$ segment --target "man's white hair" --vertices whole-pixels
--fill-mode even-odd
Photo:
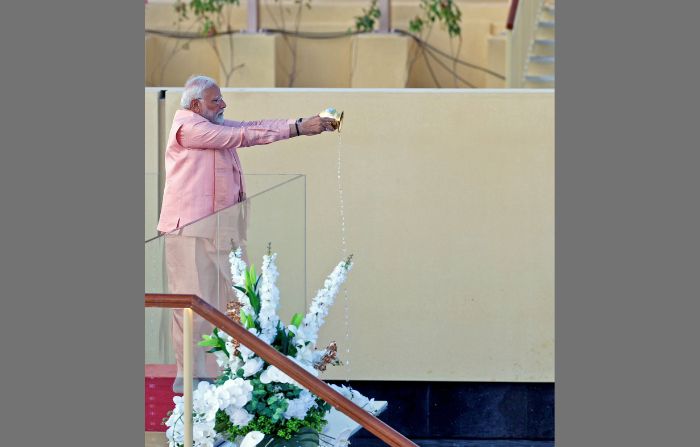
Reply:
[[[210,77],[202,75],[193,75],[186,81],[180,104],[183,109],[190,109],[192,99],[202,99],[203,91],[208,88],[217,86],[216,81]]]

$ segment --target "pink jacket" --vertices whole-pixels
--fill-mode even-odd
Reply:
[[[294,120],[267,120],[247,122],[241,122],[226,120],[223,125],[216,125],[192,111],[181,109],[176,112],[167,142],[165,157],[165,168],[166,176],[160,217],[157,229],[162,232],[170,232],[187,224],[244,200],[245,196],[245,188],[240,161],[236,149],[242,147],[266,144],[276,141],[289,138],[289,126]]]

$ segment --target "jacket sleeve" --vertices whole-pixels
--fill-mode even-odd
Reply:
[[[259,126],[268,127],[275,126],[273,127],[289,126],[290,124],[294,124],[295,120],[293,119],[267,119],[269,120],[247,121],[243,121],[225,120],[224,125],[230,127],[252,127]]]
[[[267,144],[290,137],[288,120],[264,120],[253,122],[245,122],[225,121],[224,125],[219,125],[206,121],[184,124],[180,130],[180,137],[182,146],[193,149],[225,149]]]

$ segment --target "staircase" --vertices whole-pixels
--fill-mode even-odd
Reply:
[[[539,13],[537,25],[527,58],[524,74],[524,88],[554,88],[555,80],[555,11],[554,0],[546,0],[543,4]]]

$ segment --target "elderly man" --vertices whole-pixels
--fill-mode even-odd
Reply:
[[[165,157],[166,178],[160,218],[157,229],[162,232],[170,232],[188,223],[244,200],[245,190],[237,148],[265,144],[302,135],[310,136],[333,130],[333,119],[314,116],[306,119],[270,120],[244,122],[225,120],[223,115],[226,104],[215,81],[206,76],[193,76],[186,82],[181,101],[181,109],[176,112],[167,142]]]
[[[165,253],[169,293],[196,294],[221,310],[233,297],[228,260],[231,238],[239,246],[245,246],[245,230],[246,212],[242,205],[227,210],[214,226],[212,220],[203,218],[245,200],[245,184],[240,161],[237,152],[238,148],[266,144],[302,135],[310,136],[334,130],[332,119],[315,116],[304,119],[267,120],[247,122],[227,120],[223,116],[226,104],[214,79],[204,76],[194,76],[186,81],[180,104],[182,108],[176,112],[169,135],[165,155],[165,184],[158,230],[165,234]],[[172,334],[177,363],[177,377],[172,388],[178,393],[182,388],[182,310],[174,310],[172,322]],[[195,346],[195,377],[210,378],[216,374],[216,366],[206,361],[203,348]],[[194,338],[195,342],[212,329],[202,318],[195,318]]]

